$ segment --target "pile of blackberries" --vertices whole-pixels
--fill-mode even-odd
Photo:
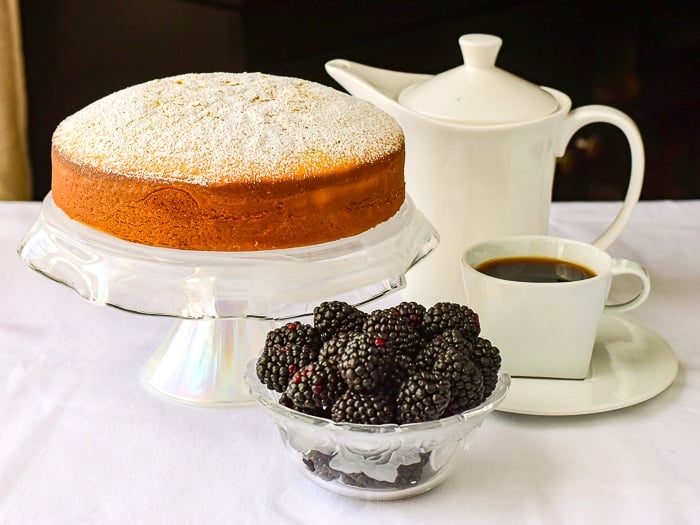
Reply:
[[[267,387],[280,393],[279,402],[300,412],[341,422],[364,424],[403,424],[434,420],[459,413],[480,405],[492,392],[496,384],[501,360],[499,350],[481,336],[478,316],[469,307],[449,302],[440,302],[429,308],[414,302],[403,302],[395,306],[366,313],[343,301],[323,302],[314,309],[313,324],[290,322],[268,333],[263,350],[256,363],[256,375]]]

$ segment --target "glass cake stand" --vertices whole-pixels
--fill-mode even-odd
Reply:
[[[206,252],[153,247],[125,241],[90,228],[72,220],[56,206],[50,192],[43,202],[39,216],[18,247],[19,256],[34,270],[73,289],[88,301],[146,315],[169,316],[177,319],[171,330],[142,370],[144,382],[159,394],[184,402],[200,405],[226,405],[252,402],[243,378],[247,362],[256,356],[262,347],[265,333],[286,319],[296,319],[312,314],[314,307],[326,300],[342,300],[355,305],[361,305],[400,289],[405,285],[405,273],[438,245],[438,234],[408,196],[402,207],[392,218],[361,234],[332,242],[297,248],[249,252]]]

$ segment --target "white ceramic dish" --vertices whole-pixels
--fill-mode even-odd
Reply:
[[[626,319],[610,315],[604,315],[601,321],[595,345],[590,372],[584,380],[567,380],[512,377],[509,394],[496,410],[506,412],[533,415],[556,416],[579,415],[610,411],[641,403],[663,392],[674,380],[678,371],[678,361],[670,345],[660,336],[646,328]]]

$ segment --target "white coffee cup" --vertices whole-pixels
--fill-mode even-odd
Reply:
[[[590,244],[573,240],[542,235],[523,235],[494,239],[471,246],[464,253],[461,260],[462,275],[468,304],[479,316],[483,336],[501,350],[502,369],[513,376],[583,379],[588,373],[599,322],[603,313],[620,313],[637,307],[647,299],[651,288],[650,278],[645,268],[634,261],[612,257],[602,250]],[[539,259],[543,258],[561,260],[589,270],[593,276],[567,282],[526,282],[491,276],[477,269],[486,263],[511,258]],[[641,283],[641,291],[633,298],[621,304],[607,304],[613,278],[622,275],[634,275]]]

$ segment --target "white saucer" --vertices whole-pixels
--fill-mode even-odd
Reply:
[[[559,416],[589,414],[610,411],[640,403],[653,397],[663,391],[673,382],[678,370],[678,360],[667,342],[655,333],[631,321],[611,315],[604,315],[601,321],[593,353],[591,368],[587,378],[580,380],[546,379],[513,377],[509,393],[497,410],[505,412],[533,415]]]

